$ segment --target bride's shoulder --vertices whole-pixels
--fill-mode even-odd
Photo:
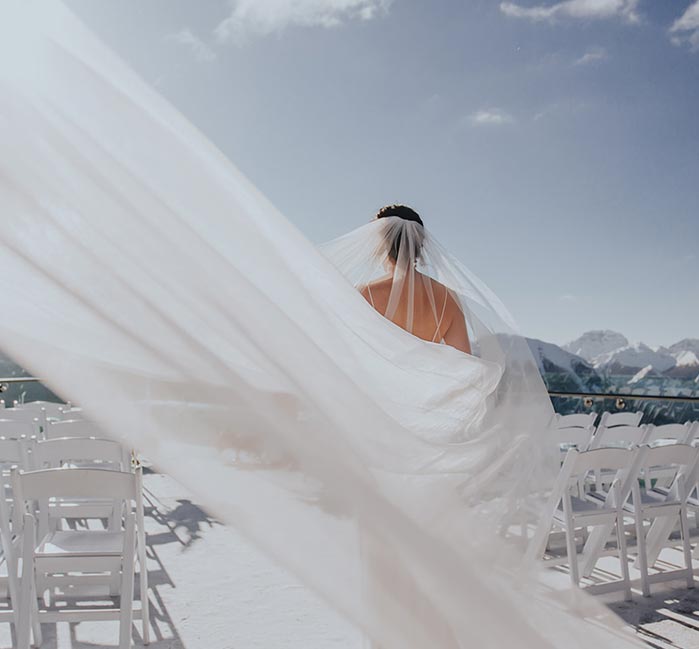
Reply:
[[[358,287],[362,292],[369,290],[373,292],[379,292],[383,290],[390,289],[392,285],[392,277],[388,276],[390,277],[380,278],[372,281],[367,284],[364,284]]]

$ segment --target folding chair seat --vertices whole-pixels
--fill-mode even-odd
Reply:
[[[22,544],[21,549],[22,571],[19,598],[18,633],[18,649],[29,649],[32,629],[35,642],[41,644],[40,622],[119,619],[119,648],[126,649],[131,646],[131,626],[133,617],[134,569],[138,544],[144,543],[140,468],[133,473],[92,469],[59,468],[27,472],[13,471],[13,490],[22,510],[21,524]],[[37,536],[37,505],[54,498],[91,498],[121,501],[123,517],[120,530],[58,530]],[[58,587],[101,583],[99,573],[120,573],[120,608],[88,609],[80,606],[70,609],[62,606],[56,609],[41,607],[39,602],[42,592],[41,583],[52,584],[52,603],[62,598]],[[148,642],[147,591],[141,591],[144,644]],[[70,590],[70,598],[77,596],[77,590]],[[44,579],[53,574],[53,580]],[[145,572],[143,563],[139,569]]]
[[[694,584],[689,530],[687,519],[688,480],[694,480],[699,450],[685,444],[670,444],[653,447],[643,446],[642,476],[646,476],[643,482],[637,479],[633,481],[631,498],[624,506],[624,510],[634,516],[636,530],[638,558],[636,562],[641,572],[642,587],[644,596],[650,596],[650,583],[685,576],[688,588],[692,588]],[[685,567],[684,571],[661,573],[650,577],[649,569],[657,558],[657,554],[650,558],[647,551],[647,539],[652,538],[653,549],[666,543],[674,523],[679,520]],[[652,487],[648,478],[649,468],[658,467],[673,467],[675,474],[668,489]],[[661,525],[656,527],[652,537],[653,523],[657,519],[665,519],[666,523],[662,528],[668,531],[665,540],[658,537]],[[651,525],[647,535],[644,522],[650,520]]]
[[[547,507],[527,550],[529,559],[541,559],[544,555],[552,525],[564,529],[566,540],[566,554],[570,569],[571,583],[578,588],[580,581],[579,559],[575,530],[593,528],[584,544],[583,555],[588,544],[601,538],[603,547],[609,538],[611,529],[616,527],[617,549],[622,575],[621,579],[596,590],[623,589],[630,600],[631,594],[625,535],[623,525],[623,508],[631,489],[632,476],[638,469],[641,458],[638,449],[602,448],[582,452],[572,449],[568,452],[548,502]],[[614,472],[611,488],[604,498],[592,498],[575,495],[579,483],[589,472],[604,469]]]

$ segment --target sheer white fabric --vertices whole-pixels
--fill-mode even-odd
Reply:
[[[590,625],[548,596],[529,571],[521,572],[507,538],[510,521],[524,515],[523,501],[547,480],[544,427],[550,411],[541,382],[498,300],[459,266],[440,266],[434,278],[454,291],[467,314],[478,357],[420,340],[375,312],[353,285],[269,204],[221,153],[106,49],[59,4],[24,0],[3,3],[0,25],[0,200],[3,206],[0,259],[5,281],[0,332],[3,348],[62,395],[82,404],[94,419],[188,486],[211,511],[243,531],[261,548],[294,572],[385,648],[484,647],[622,647],[625,641],[606,628]]]

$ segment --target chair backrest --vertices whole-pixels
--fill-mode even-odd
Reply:
[[[34,501],[52,498],[72,498],[117,499],[127,501],[136,501],[140,492],[140,467],[134,472],[105,471],[98,469],[70,468],[54,468],[35,471],[23,472],[13,468],[12,483],[16,501],[21,502]]]
[[[647,424],[639,426],[617,426],[610,428],[603,426],[598,427],[590,445],[590,449],[594,449],[611,446],[628,446],[639,445],[645,443],[648,432]]]
[[[74,420],[66,420],[49,422],[46,428],[46,439],[73,437],[92,437],[103,438],[100,429],[93,423],[84,419],[78,419]]]
[[[29,421],[21,421],[0,419],[0,436],[7,438],[18,439],[24,437],[28,438],[39,433],[39,427],[38,420],[33,422]]]
[[[590,413],[577,413],[565,415],[556,414],[556,427],[559,429],[582,428],[587,429],[593,429],[597,415],[594,411]]]
[[[587,450],[593,436],[593,428],[569,427],[571,428],[561,428],[556,431],[556,435],[558,442],[565,450],[573,446],[582,451]]]
[[[653,444],[667,442],[674,442],[684,444],[691,444],[690,434],[692,430],[691,424],[688,422],[684,424],[667,424],[658,426],[652,425],[648,425],[648,432],[644,443],[649,444]]]
[[[602,415],[599,423],[599,427],[603,427],[610,428],[618,426],[639,426],[643,416],[643,412],[638,411],[636,412],[619,412],[615,413],[605,412]]]
[[[681,477],[693,483],[695,479],[695,473],[697,462],[699,458],[699,449],[686,444],[677,443],[649,447],[645,444],[642,448],[643,452],[643,475],[647,478],[644,482],[644,488],[648,489],[653,485],[649,484],[654,474],[653,469],[660,467],[665,473],[670,469],[674,469],[674,475],[671,479],[670,489],[677,488]],[[675,493],[685,498],[688,494],[687,485],[683,494]]]
[[[70,404],[66,404],[66,406],[62,412],[62,420],[85,420],[86,418],[83,409],[78,407],[74,407]]]
[[[2,409],[2,419],[8,419],[16,421],[27,421],[32,422],[38,419],[41,423],[45,418],[46,414],[46,410],[42,408],[34,409],[36,408],[26,408],[20,406]]]
[[[572,477],[578,477],[592,471],[602,470],[625,471],[630,469],[638,453],[636,448],[632,449],[618,448],[610,447],[612,448],[601,448],[580,452],[580,451],[573,453],[574,461],[572,465],[571,474]]]
[[[32,445],[32,462],[34,471],[45,468],[57,468],[68,462],[85,462],[100,463],[96,468],[109,468],[116,470],[128,472],[130,468],[130,462],[124,448],[117,441],[95,438],[70,437],[41,440]]]
[[[584,451],[572,449],[567,454],[559,475],[554,491],[558,490],[561,498],[572,483],[576,483],[576,486],[590,474],[605,471],[613,472],[614,476],[608,481],[618,483],[618,495],[621,500],[617,505],[623,504],[630,494],[632,484],[640,469],[647,446],[630,448],[600,448]]]
[[[66,407],[66,405],[62,403],[51,402],[47,401],[33,401],[20,404],[17,404],[16,409],[21,410],[28,410],[39,411],[44,410],[49,417],[60,417]]]

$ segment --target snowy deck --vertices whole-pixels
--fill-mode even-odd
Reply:
[[[364,646],[360,634],[289,574],[273,564],[232,529],[219,524],[192,502],[188,493],[169,476],[150,472],[145,475],[149,555],[152,649],[360,649]],[[636,629],[642,639],[657,648],[699,649],[699,590],[687,591],[682,581],[654,586],[654,597],[645,599],[635,592],[633,603],[611,602],[610,607]],[[84,622],[79,624],[58,623],[44,625],[44,649],[94,649],[117,646],[118,622]],[[661,558],[668,566],[681,565],[681,553],[666,549]],[[8,624],[0,624],[0,649],[12,647]],[[551,576],[565,588],[567,580],[565,568],[551,570]],[[132,626],[135,647],[141,647],[140,621]],[[614,558],[602,559],[602,569],[614,572]]]

